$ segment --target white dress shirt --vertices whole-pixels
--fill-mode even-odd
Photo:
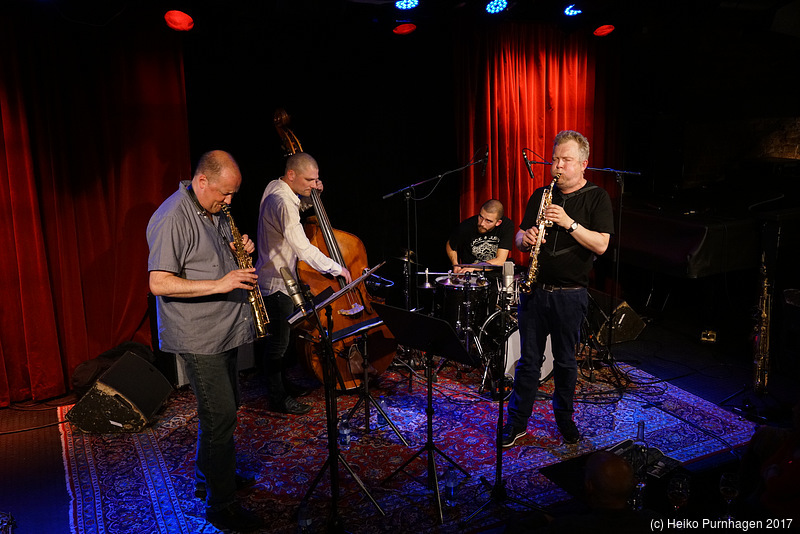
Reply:
[[[269,295],[277,291],[286,292],[284,281],[280,272],[281,267],[287,267],[294,274],[298,259],[303,261],[319,272],[336,276],[342,274],[342,268],[338,263],[323,254],[318,248],[311,244],[304,231],[299,215],[300,199],[287,183],[280,179],[275,179],[268,184],[261,199],[257,241],[258,256],[256,266],[259,287],[263,295]]]

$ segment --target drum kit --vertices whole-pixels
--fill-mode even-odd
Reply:
[[[504,368],[506,378],[513,382],[516,365],[521,355],[520,338],[518,329],[517,308],[519,297],[519,285],[523,275],[514,275],[512,286],[505,288],[501,274],[502,266],[483,263],[455,265],[459,267],[472,269],[463,273],[421,271],[419,275],[424,275],[424,282],[417,286],[419,290],[431,292],[427,313],[450,323],[467,351],[478,356],[483,365],[483,376],[481,390],[487,388],[493,358],[501,354],[505,356]],[[543,383],[552,376],[553,360],[549,337],[548,339],[539,382]],[[435,285],[429,282],[434,277]]]

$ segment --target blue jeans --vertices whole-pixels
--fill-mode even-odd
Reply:
[[[269,399],[271,403],[282,401],[287,395],[283,382],[282,361],[291,340],[291,328],[286,318],[294,311],[294,305],[292,299],[287,295],[277,290],[276,292],[264,297],[265,308],[270,320],[267,327],[269,335],[263,342],[263,368],[267,381]]]
[[[574,411],[573,400],[577,377],[576,349],[580,338],[580,331],[588,306],[588,293],[586,289],[563,289],[550,292],[537,288],[529,295],[521,294],[518,309],[518,321],[521,349],[521,357],[517,365],[513,392],[508,407],[508,422],[519,428],[525,428],[531,415],[538,386],[547,338],[550,334],[553,356],[553,374],[554,378],[553,409],[557,420],[570,420]]]
[[[239,391],[237,361],[237,348],[218,354],[179,354],[186,363],[186,370],[190,384],[197,399],[199,424],[196,453],[195,475],[197,482],[204,483],[207,490],[206,511],[214,511],[222,509],[234,502],[236,461],[234,439],[239,401]]]

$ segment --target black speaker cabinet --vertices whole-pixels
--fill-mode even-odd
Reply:
[[[625,301],[617,300],[612,304],[613,296],[591,289],[589,289],[589,306],[587,319],[598,343],[603,346],[607,346],[610,342],[614,344],[635,340],[644,328],[645,324],[641,318]]]
[[[98,379],[92,387],[73,407],[66,415],[67,420],[84,432],[93,433],[138,432],[151,423],[154,415],[161,407],[172,390],[172,386],[156,368],[144,359],[129,351],[124,354],[106,371]]]

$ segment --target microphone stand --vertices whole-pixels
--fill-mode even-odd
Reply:
[[[438,175],[404,187],[395,191],[385,194],[381,199],[386,200],[398,194],[402,193],[406,204],[406,220],[407,250],[406,254],[409,255],[411,250],[411,233],[412,229],[410,200],[418,200],[412,196],[415,188],[433,181],[439,181],[446,176],[463,170],[477,164],[488,161],[488,156],[485,157],[458,168],[450,170]],[[410,261],[407,261],[404,270],[405,285],[404,289],[405,303],[406,310],[411,310],[411,280],[412,276],[411,271]],[[416,210],[414,210],[415,220],[413,227],[416,236]],[[415,285],[414,290],[415,301],[417,294]],[[416,283],[416,271],[413,276]],[[407,259],[411,260],[410,255]]]
[[[328,456],[300,503],[300,509],[302,510],[327,469],[330,471],[331,500],[331,509],[327,526],[328,532],[345,532],[338,512],[339,491],[339,461],[345,467],[367,497],[383,516],[385,513],[367,489],[365,485],[340,452],[338,441],[338,424],[339,420],[335,384],[337,378],[343,388],[343,382],[335,363],[335,353],[332,340],[333,323],[331,302],[363,280],[379,267],[382,263],[341,290],[318,306],[314,304],[311,292],[301,291],[304,302],[303,310],[310,309],[319,332],[324,354],[323,374],[328,442]],[[325,308],[328,328],[324,328],[319,313],[320,308]]]
[[[402,192],[405,203],[406,213],[406,234],[407,238],[405,258],[403,269],[404,279],[405,310],[412,311],[411,298],[411,293],[412,289],[411,282],[413,276],[414,284],[413,288],[415,307],[419,305],[419,298],[417,288],[417,275],[416,266],[420,258],[417,257],[417,262],[411,261],[411,234],[412,230],[411,211],[411,200],[417,200],[413,195],[415,188],[433,181],[439,181],[448,175],[456,173],[475,165],[484,162],[488,160],[488,151],[485,157],[458,168],[447,171],[443,173],[383,195],[382,199],[386,200]],[[409,370],[409,379],[408,390],[411,391],[412,385],[413,369],[409,366],[407,366]],[[415,233],[415,246],[416,244],[416,232],[417,228],[416,217],[416,209],[414,209],[414,220],[413,229]],[[412,275],[412,263],[414,271]]]
[[[492,372],[497,379],[498,417],[495,436],[496,453],[495,474],[494,484],[490,484],[486,477],[480,476],[481,481],[490,491],[489,499],[476,509],[473,513],[459,524],[463,528],[470,524],[471,520],[491,504],[498,504],[502,505],[508,501],[516,503],[522,506],[542,512],[544,511],[535,505],[509,496],[502,476],[503,460],[502,432],[504,416],[504,384],[508,342],[507,327],[507,318],[511,313],[511,301],[508,287],[504,282],[504,289],[502,293],[502,298],[499,349],[490,363],[494,368]]]
[[[607,362],[617,380],[617,386],[621,388],[622,384],[619,371],[618,371],[612,350],[616,320],[614,316],[615,306],[619,299],[619,274],[621,258],[622,229],[623,213],[624,180],[626,175],[642,176],[640,172],[626,171],[609,168],[599,168],[587,167],[587,170],[603,172],[614,172],[618,189],[618,212],[616,234],[615,233],[616,241],[614,257],[614,270],[612,280],[613,285],[612,294],[612,298],[608,305],[607,315],[609,324],[608,333],[608,341],[605,348]]]

